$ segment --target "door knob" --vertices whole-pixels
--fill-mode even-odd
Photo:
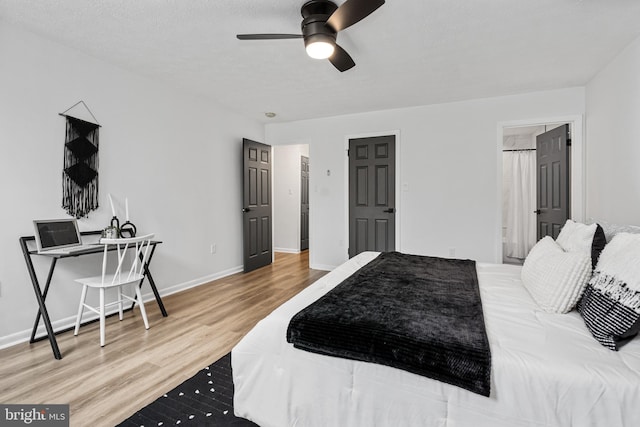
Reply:
[[[242,212],[249,212],[252,210],[249,208],[244,208],[243,207]]]
[[[390,208],[385,210],[382,212],[389,213],[394,213],[394,208]]]
[[[542,214],[541,213],[541,211],[542,210],[538,209],[532,212],[536,213],[538,215]]]

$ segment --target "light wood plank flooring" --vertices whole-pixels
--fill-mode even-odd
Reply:
[[[308,268],[308,251],[301,254],[276,253],[275,264],[247,274],[237,274],[163,298],[169,317],[163,319],[155,302],[145,304],[151,328],[145,331],[138,309],[125,313],[125,319],[120,323],[116,316],[107,319],[105,348],[99,346],[98,322],[83,327],[76,338],[71,331],[57,336],[63,359],[54,360],[48,340],[30,344],[26,343],[0,350],[0,402],[23,404],[70,404],[70,426],[114,426],[226,353],[261,319],[282,303],[326,273]]]

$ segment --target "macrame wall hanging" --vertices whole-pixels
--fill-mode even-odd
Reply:
[[[98,164],[99,130],[100,126],[92,113],[83,101],[80,101],[59,115],[66,117],[66,131],[64,153],[64,166],[62,180],[62,206],[69,215],[78,218],[87,216],[89,212],[98,208]],[[95,121],[95,123],[80,119],[66,113],[80,104],[81,103]]]

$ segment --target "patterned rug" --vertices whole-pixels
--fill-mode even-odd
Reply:
[[[119,425],[129,427],[173,426],[177,425],[184,426],[256,427],[256,424],[245,419],[234,416],[233,403],[234,388],[232,379],[231,358],[230,352],[211,365],[206,367],[180,385],[139,411]]]

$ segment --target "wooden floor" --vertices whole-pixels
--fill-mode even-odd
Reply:
[[[261,319],[282,303],[326,273],[308,268],[308,252],[301,254],[276,254],[275,264],[247,274],[238,274],[163,298],[169,317],[163,318],[155,302],[145,304],[151,328],[145,331],[139,310],[129,311],[121,323],[116,316],[107,319],[105,348],[99,346],[98,323],[84,326],[76,338],[71,331],[57,336],[63,360],[54,360],[48,340],[31,344],[25,343],[0,351],[0,402],[22,404],[70,404],[70,426],[114,426],[226,353]]]

